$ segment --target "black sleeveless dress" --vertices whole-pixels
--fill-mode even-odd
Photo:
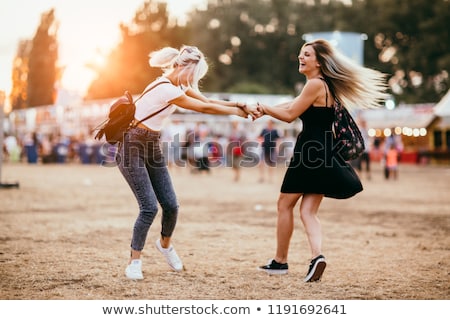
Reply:
[[[303,130],[298,136],[294,149],[294,153],[284,178],[281,188],[281,193],[324,194],[325,197],[340,199],[350,198],[363,189],[360,179],[350,164],[345,161],[340,157],[336,155],[336,146],[331,129],[331,126],[334,119],[334,109],[331,107],[320,107],[310,106],[300,117],[303,123]]]

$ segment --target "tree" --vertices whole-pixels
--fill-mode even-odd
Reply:
[[[211,68],[204,85],[205,90],[212,91],[228,91],[252,93],[262,93],[293,92],[293,84],[286,80],[292,74],[286,71],[286,65],[290,63],[292,58],[290,47],[294,35],[288,31],[289,23],[285,18],[289,11],[291,1],[285,0],[262,1],[224,0],[210,3],[206,11],[197,11],[191,14],[190,31],[192,42],[201,48],[209,60]]]
[[[57,66],[58,53],[57,34],[57,24],[55,20],[54,9],[52,9],[42,14],[40,23],[33,39],[20,41],[18,47],[12,72],[12,89],[10,94],[12,109],[20,109],[42,105],[53,104],[56,96],[55,85],[59,75],[59,70]]]
[[[148,52],[166,45],[177,47],[181,44],[197,45],[206,55],[211,68],[202,84],[204,91],[228,91],[254,93],[297,93],[295,89],[305,81],[304,76],[298,73],[298,51],[304,42],[303,35],[307,33],[341,31],[364,33],[368,35],[364,45],[364,64],[388,74],[391,87],[396,100],[411,103],[438,101],[449,88],[450,46],[447,23],[450,19],[449,0],[437,0],[430,4],[428,0],[353,0],[349,6],[341,0],[252,0],[211,0],[206,10],[194,10],[189,16],[188,24],[183,27],[169,25],[165,4],[150,0],[137,13],[130,26],[121,25],[122,41],[109,57],[107,65],[98,72],[98,78],[92,83],[87,98],[103,98],[121,95],[125,89],[137,93],[161,72],[148,67]]]
[[[54,9],[52,9],[47,12],[43,13],[41,18],[41,22],[33,39],[28,62],[29,67],[28,74],[28,106],[35,106],[53,104],[56,99],[56,90],[55,85],[59,72],[57,66],[58,53],[57,32],[58,27],[55,20]]]
[[[13,65],[12,74],[12,89],[10,95],[11,107],[16,110],[19,109],[23,109],[28,107],[28,92],[27,94],[28,83],[27,79],[29,71],[28,61],[32,44],[31,40],[23,40],[19,42],[19,43]]]
[[[140,93],[150,81],[161,75],[161,70],[152,68],[148,65],[149,53],[165,46],[180,47],[183,37],[181,32],[182,28],[175,26],[169,24],[169,17],[166,3],[160,3],[154,0],[150,0],[145,2],[142,7],[136,13],[130,25],[120,24],[122,39],[118,46],[111,52],[104,66],[96,70],[98,75],[91,84],[86,95],[86,99],[96,99],[113,97],[122,95],[126,89],[133,94]]]
[[[415,103],[437,101],[446,93],[449,88],[448,73],[450,69],[450,47],[448,31],[448,22],[450,18],[450,2],[446,0],[438,0],[431,3],[426,0],[365,0],[356,2],[359,20],[364,19],[364,25],[368,30],[368,37],[373,41],[370,45],[375,45],[376,51],[372,51],[371,61],[382,70],[390,75],[390,85],[397,100],[409,103]]]
[[[446,0],[438,0],[431,3],[426,0],[354,0],[351,5],[346,5],[340,0],[331,0],[326,2],[318,0],[311,1],[263,0],[248,1],[236,0],[218,0],[211,3],[206,12],[195,12],[192,34],[197,35],[193,39],[204,49],[212,60],[213,68],[205,87],[209,89],[222,90],[249,88],[255,85],[241,85],[239,83],[264,85],[272,94],[294,89],[296,83],[305,79],[299,75],[296,66],[298,49],[303,42],[302,35],[306,33],[338,30],[364,33],[368,36],[364,50],[364,65],[375,68],[388,74],[391,87],[396,100],[411,103],[438,101],[449,90],[450,46],[447,23],[450,19],[450,2]],[[231,46],[230,39],[239,38],[239,47]],[[209,27],[215,21],[216,28]]]

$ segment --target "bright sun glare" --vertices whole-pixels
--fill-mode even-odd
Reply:
[[[63,88],[84,92],[95,75],[93,71],[86,67],[86,63],[93,65],[102,65],[105,57],[111,49],[115,46],[118,39],[109,29],[103,30],[101,25],[96,24],[95,27],[91,25],[90,30],[96,30],[95,34],[91,32],[92,37],[84,38],[84,47],[89,50],[83,50],[83,52],[79,52],[79,45],[74,43],[66,44],[64,51],[68,52],[66,61],[62,61],[65,71],[61,83]],[[206,5],[207,0],[166,0],[169,13],[181,24],[186,23],[186,13],[195,8],[200,8]],[[84,26],[80,26],[75,30],[70,30],[63,36],[62,31],[59,35],[65,39],[76,39],[76,33]],[[131,15],[128,20],[132,19]],[[101,36],[97,36],[100,32]]]
[[[168,12],[169,10],[170,14],[179,19],[183,20],[185,16],[185,14],[191,10],[192,9],[201,5],[205,5],[206,1],[206,0],[173,0],[166,0],[167,4]]]
[[[32,38],[39,23],[41,13],[46,12],[51,8],[55,8],[56,16],[59,23],[58,33],[59,51],[59,66],[63,69],[63,73],[60,85],[63,90],[76,94],[84,94],[86,90],[95,75],[90,68],[86,67],[87,64],[100,65],[104,64],[104,59],[120,40],[119,24],[130,22],[136,12],[143,4],[145,0],[63,0],[17,0],[15,1],[0,1],[0,13],[8,12],[0,20],[0,29],[9,31],[0,36],[0,91],[4,91],[8,96],[12,88],[11,75],[12,65],[19,41]],[[207,0],[151,0],[155,1],[166,1],[169,13],[181,24],[185,23],[186,13],[196,8],[206,9]],[[8,98],[5,106],[10,107]],[[62,93],[61,98],[67,95]],[[25,13],[22,8],[27,8]]]

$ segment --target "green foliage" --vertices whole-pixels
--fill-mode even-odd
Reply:
[[[169,25],[169,19],[167,10],[165,3],[159,3],[153,0],[145,2],[142,7],[136,13],[131,26],[121,25],[122,41],[115,50],[110,53],[105,66],[97,71],[98,76],[91,84],[86,95],[86,99],[94,99],[114,97],[122,95],[126,89],[134,94],[141,92],[149,82],[161,75],[161,70],[152,68],[148,65],[149,53],[165,46],[169,46],[180,47],[184,33],[180,27]]]
[[[369,29],[368,35],[370,40],[374,41],[376,51],[371,51],[370,62],[384,71],[392,75],[391,82],[396,99],[409,103],[430,102],[439,100],[449,89],[448,73],[450,69],[449,57],[450,47],[448,28],[448,21],[450,21],[450,2],[446,0],[439,0],[431,2],[423,0],[366,0],[359,2],[358,12],[371,12],[373,15],[366,15],[366,25]],[[383,59],[384,54],[390,49],[395,50],[395,54],[389,59]],[[421,76],[421,81],[417,83],[417,75]]]
[[[166,5],[155,0],[148,0],[138,9],[132,22],[128,25],[121,25],[122,41],[109,55],[105,66],[94,70],[99,76],[90,84],[86,99],[108,98],[121,95],[126,90],[136,93],[140,92],[148,83],[161,74],[161,70],[148,67],[148,53],[166,46],[179,47],[183,44],[196,45],[205,53],[211,68],[201,85],[203,91],[231,91],[245,93],[296,93],[295,88],[304,81],[303,75],[299,74],[297,57],[300,46],[304,43],[302,36],[307,33],[341,31],[365,33],[368,37],[364,44],[364,65],[386,72],[390,77],[389,82],[397,102],[417,103],[438,101],[449,89],[450,47],[448,22],[450,18],[450,0],[353,0],[352,5],[345,5],[339,0],[322,1],[284,0],[210,0],[207,10],[190,12],[190,22],[185,26],[175,26],[170,24]],[[55,36],[51,31],[53,16],[51,11],[36,34],[29,59],[29,76],[28,91],[33,105],[50,103],[55,80],[57,51]]]
[[[210,1],[207,10],[191,12],[190,23],[185,27],[176,29],[178,33],[175,38],[175,29],[168,27],[158,32],[157,37],[142,38],[135,50],[141,54],[134,56],[133,64],[140,66],[136,70],[128,63],[129,77],[109,78],[118,83],[109,85],[117,94],[125,88],[140,89],[160,71],[154,70],[143,73],[150,48],[145,41],[159,42],[159,47],[165,45],[180,46],[176,39],[184,39],[182,43],[196,45],[204,52],[210,65],[210,71],[202,83],[202,91],[230,91],[252,93],[295,93],[295,89],[305,78],[298,73],[297,55],[300,47],[304,42],[302,36],[307,33],[329,31],[358,32],[367,34],[368,39],[364,45],[364,64],[389,74],[396,101],[411,103],[438,101],[449,88],[448,74],[450,67],[450,51],[448,38],[449,0],[435,0],[431,6],[428,0],[355,0],[350,7],[337,0],[327,2],[315,1],[313,5],[305,1],[273,0],[218,0]],[[146,20],[138,22],[142,25],[152,26],[157,16],[148,15]],[[124,31],[124,40],[117,50],[133,51],[129,46],[124,46],[127,35]],[[395,54],[388,59],[384,58],[389,49],[395,49]],[[90,91],[92,96],[98,96],[98,92],[93,85]],[[416,83],[413,75],[420,75],[422,82]],[[105,82],[108,77],[99,76],[99,82]],[[129,41],[138,41],[138,38],[130,38]]]
[[[27,49],[21,50],[22,62],[27,65],[14,66],[26,71],[23,73],[27,78],[27,82],[25,86],[21,86],[19,91],[15,91],[18,97],[13,97],[13,108],[32,107],[53,104],[56,96],[55,85],[59,76],[59,70],[57,66],[58,54],[58,46],[56,36],[57,30],[54,12],[52,8],[51,10],[42,14],[41,22],[32,41],[23,43]]]
[[[274,90],[270,87],[264,85],[260,83],[243,81],[244,82],[239,82],[235,84],[228,88],[227,92],[239,93],[260,94],[272,94]]]

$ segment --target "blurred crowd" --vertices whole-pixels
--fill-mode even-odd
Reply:
[[[269,119],[259,131],[249,130],[241,121],[231,122],[226,134],[222,132],[216,132],[214,126],[206,122],[198,122],[194,124],[187,124],[180,121],[173,121],[164,127],[161,133],[161,146],[168,166],[174,168],[187,168],[193,173],[209,172],[215,167],[231,167],[234,171],[234,180],[239,181],[241,168],[250,167],[259,167],[260,176],[258,181],[271,181],[273,167],[280,165],[286,165],[292,154],[298,132],[291,129],[277,128],[277,123]],[[32,164],[69,163],[98,164],[114,166],[116,147],[103,142],[94,140],[93,135],[76,137],[30,132],[22,136],[16,136],[5,133],[3,154],[5,162],[24,162]],[[385,178],[397,178],[398,160],[403,147],[401,136],[393,136],[383,139],[368,136],[363,123],[362,130],[366,140],[366,153],[360,158],[352,162],[353,166],[363,175],[370,179],[370,160],[385,163]]]
[[[161,144],[167,162],[169,166],[175,165],[183,167],[190,167],[194,169],[207,170],[214,167],[232,165],[232,156],[238,153],[247,154],[245,158],[246,166],[258,165],[260,158],[259,151],[261,139],[258,135],[249,133],[240,122],[231,122],[227,134],[215,132],[214,128],[206,122],[200,122],[188,125],[179,121],[174,121],[164,127],[161,133]],[[114,156],[114,147],[102,141],[95,141],[92,136],[80,136],[80,137],[46,134],[36,131],[20,136],[5,133],[4,144],[4,162],[20,162],[49,164],[50,163],[67,163],[100,164]],[[293,147],[293,135],[285,136],[280,132],[280,141],[277,145],[280,149],[280,160],[289,157],[287,153],[289,149]]]
[[[95,142],[92,138],[82,137],[78,138],[72,137],[67,137],[60,135],[48,135],[37,132],[30,132],[22,136],[17,136],[5,134],[4,143],[4,162],[25,162],[31,164],[35,164],[40,163],[44,164],[55,163],[69,163],[74,162],[87,163],[102,163],[105,157],[101,150],[102,143]]]

